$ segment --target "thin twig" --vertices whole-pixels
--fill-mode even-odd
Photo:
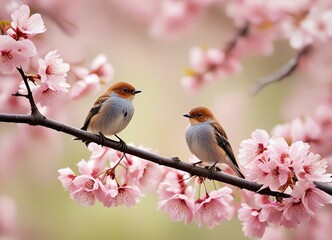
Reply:
[[[248,35],[249,31],[249,23],[247,22],[240,28],[239,28],[233,38],[229,41],[224,49],[224,51],[226,55],[230,53],[236,46],[239,40],[244,37]]]
[[[257,81],[254,85],[252,89],[251,94],[254,95],[256,94],[266,86],[270,84],[275,82],[280,81],[289,76],[296,70],[302,57],[308,54],[311,48],[311,46],[307,46],[298,52],[296,56],[288,61],[287,63],[278,70],[270,75],[264,77]]]

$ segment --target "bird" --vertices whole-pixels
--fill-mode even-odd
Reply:
[[[124,141],[117,135],[120,132],[128,125],[132,118],[134,113],[134,106],[132,102],[135,95],[141,92],[140,90],[136,90],[132,85],[126,82],[116,82],[108,88],[106,92],[97,99],[88,114],[81,129],[81,130],[90,131],[94,133],[99,134],[100,138],[100,144],[103,146],[106,138],[105,135],[109,136],[114,135],[120,142],[121,148],[125,149],[126,145]],[[87,141],[83,141],[87,144],[90,143]]]
[[[240,178],[245,178],[241,172],[237,163],[231,146],[229,142],[225,131],[214,115],[211,110],[206,107],[199,106],[194,108],[188,113],[182,116],[189,118],[190,123],[186,130],[185,135],[186,141],[190,151],[201,161],[194,164],[202,163],[213,164],[209,167],[212,174],[216,165],[220,163],[226,163]]]

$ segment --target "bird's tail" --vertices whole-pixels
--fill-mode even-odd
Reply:
[[[90,142],[90,141],[85,140],[79,137],[74,137],[76,138],[72,138],[72,140],[79,140],[83,142],[83,144],[84,142],[86,146],[88,146]],[[84,125],[81,129],[81,130],[85,130],[86,131],[87,130]]]
[[[241,178],[245,179],[245,177],[242,173],[238,167],[236,167],[236,172],[240,178]]]

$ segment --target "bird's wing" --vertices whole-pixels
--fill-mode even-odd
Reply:
[[[238,171],[241,177],[242,176],[244,175],[240,172],[239,167],[237,163],[231,146],[227,138],[226,132],[224,130],[219,124],[215,123],[211,123],[212,125],[215,129],[215,135],[218,145],[225,151],[229,158],[232,162]]]
[[[108,98],[109,97],[104,95],[100,97],[99,97],[90,110],[85,120],[83,127],[81,129],[83,130],[87,130],[90,122],[93,116],[97,114],[102,106],[102,105]]]

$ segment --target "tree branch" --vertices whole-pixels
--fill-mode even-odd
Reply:
[[[37,125],[42,126],[77,137],[81,139],[87,140],[92,142],[99,143],[100,139],[98,135],[67,125],[45,118],[36,118],[32,115],[12,114],[0,114],[0,122],[22,123],[37,126]],[[158,155],[132,146],[128,146],[126,152],[127,153],[152,162],[169,167],[187,172],[193,175],[204,177],[208,177],[210,173],[208,169],[198,167],[180,160],[177,158],[170,158]],[[240,178],[220,172],[215,172],[211,178],[211,179],[226,183],[234,186],[261,194],[266,195],[285,197],[291,197],[287,194],[273,191],[267,188],[261,189],[262,185]],[[104,146],[117,150],[121,150],[121,145],[120,143],[106,138]],[[324,183],[315,182],[316,186],[320,189],[331,195],[332,195],[332,186]]]
[[[31,110],[31,114],[36,118],[44,118],[44,117],[39,111],[34,100],[31,89],[30,88],[28,81],[28,78],[21,67],[19,68],[17,68],[24,82],[27,89],[27,94],[21,94],[17,92],[18,93],[12,94],[15,96],[22,96],[28,98],[30,104]]]
[[[253,87],[251,92],[253,96],[254,95],[256,94],[266,86],[270,84],[275,82],[280,81],[289,76],[296,70],[302,57],[308,54],[311,48],[311,46],[307,46],[300,50],[295,57],[291,59],[283,66],[275,72],[270,75],[264,77],[257,81],[255,85]]]

